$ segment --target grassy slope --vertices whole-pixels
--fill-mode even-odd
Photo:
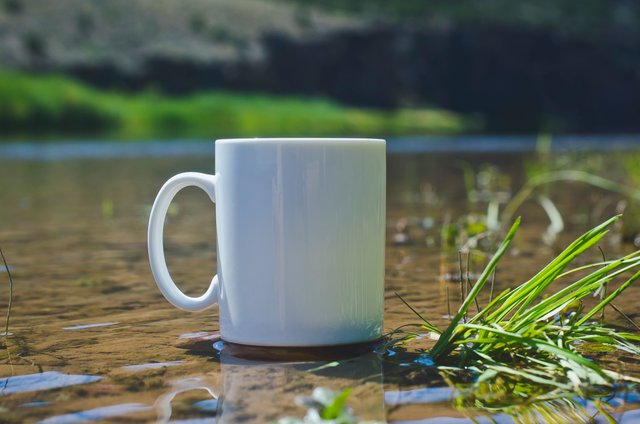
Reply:
[[[347,108],[331,102],[318,99],[288,98],[253,94],[209,92],[182,98],[167,98],[151,92],[132,94],[99,91],[61,76],[36,76],[0,71],[0,140],[19,137],[83,136],[134,139],[180,137],[198,137],[211,138],[227,136],[314,136],[345,135],[382,136],[402,134],[455,133],[464,130],[465,124],[457,115],[448,112],[435,110],[402,110],[387,113],[353,108]]]

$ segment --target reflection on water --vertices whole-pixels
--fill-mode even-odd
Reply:
[[[0,395],[7,395],[15,393],[38,391],[55,389],[75,385],[91,383],[103,379],[99,376],[83,375],[74,375],[66,374],[54,371],[49,371],[35,374],[22,375],[5,378],[0,378]]]
[[[474,417],[473,419],[467,418],[455,418],[443,416],[416,420],[409,420],[393,421],[392,424],[511,424],[514,422],[510,417],[502,415],[498,415],[490,417]]]
[[[28,402],[21,405],[19,406],[24,407],[34,407],[46,405],[49,403],[47,402],[43,402],[36,401],[32,402]]]
[[[218,334],[210,335],[209,333],[205,332],[195,332],[193,333],[189,333],[181,334],[178,338],[185,339],[189,339],[205,337],[210,336],[215,337],[219,337],[219,335]]]
[[[120,323],[118,322],[107,322],[105,323],[85,324],[72,326],[64,327],[62,328],[65,330],[75,330],[102,327],[115,325]]]
[[[419,349],[433,345],[429,338],[420,339],[410,350],[370,354],[349,359],[335,358],[338,365],[326,366],[326,361],[272,363],[239,359],[212,347],[219,337],[217,310],[191,315],[171,307],[157,291],[149,270],[146,249],[146,229],[149,208],[160,185],[170,176],[183,171],[213,172],[212,144],[198,144],[196,156],[180,156],[180,147],[156,146],[158,154],[125,153],[129,147],[122,145],[117,155],[59,159],[52,146],[42,146],[43,155],[33,154],[24,160],[0,159],[0,243],[16,283],[10,336],[0,338],[1,345],[8,341],[12,354],[10,362],[4,353],[0,362],[1,420],[8,422],[76,422],[80,420],[152,421],[165,418],[179,422],[261,422],[286,416],[303,417],[306,411],[295,403],[296,396],[309,396],[319,385],[336,391],[353,386],[348,403],[359,417],[397,422],[470,422],[468,417],[487,413],[456,408],[455,396]],[[473,230],[471,215],[486,216],[490,201],[514,194],[532,172],[551,166],[563,169],[580,168],[629,185],[640,185],[640,154],[625,152],[554,154],[546,161],[533,163],[530,147],[523,152],[427,153],[415,155],[391,155],[388,159],[388,213],[386,259],[385,330],[417,320],[395,295],[399,294],[437,326],[446,326],[450,310],[459,303],[458,251],[440,246],[444,224],[461,222]],[[509,256],[501,263],[495,283],[497,291],[529,278],[562,244],[596,222],[617,212],[622,198],[618,194],[575,183],[558,183],[544,189],[562,215],[566,229],[547,245],[541,238],[550,225],[546,212],[533,198],[517,212],[523,216],[523,224]],[[200,294],[215,271],[215,225],[209,199],[196,189],[178,194],[176,205],[166,222],[165,248],[173,278],[191,295]],[[610,368],[640,376],[638,361],[625,355],[593,353]],[[628,423],[639,418],[637,393],[607,401],[618,411],[630,410],[614,417]],[[616,305],[638,321],[640,289],[632,287]],[[623,236],[608,238],[601,246],[609,258],[632,249]],[[470,259],[470,275],[478,274],[487,258],[479,254]],[[6,307],[6,272],[0,266],[0,307]],[[490,413],[497,422],[514,421],[508,414]],[[616,315],[607,313],[607,319],[622,326],[627,324]],[[174,149],[175,156],[161,156],[163,149]],[[476,175],[476,185],[470,188],[468,175]],[[478,241],[478,249],[490,249]],[[614,228],[614,236],[624,229]]]
[[[213,140],[188,140],[152,141],[141,143],[129,143],[85,140],[77,142],[39,143],[0,143],[0,158],[28,160],[47,160],[52,161],[74,159],[147,158],[154,157],[214,155]],[[523,135],[509,136],[483,135],[479,136],[434,136],[398,137],[387,139],[387,151],[395,154],[436,153],[445,153],[518,152],[523,153],[536,151],[540,142],[540,137]],[[579,136],[563,135],[554,137],[552,149],[556,151],[591,151],[634,150],[640,142],[640,135],[629,135]]]
[[[550,408],[540,411],[532,409],[523,414],[508,414],[504,413],[488,415],[476,415],[471,417],[461,418],[446,417],[446,416],[424,418],[415,420],[404,420],[392,421],[393,424],[433,424],[448,423],[471,424],[510,424],[523,422],[540,423],[581,423],[604,424],[613,422],[630,424],[639,422],[637,420],[640,416],[640,410],[629,410],[606,417],[592,404],[588,404],[586,408],[574,409],[567,405]]]
[[[151,409],[149,406],[137,403],[128,403],[126,404],[114,405],[96,408],[63,415],[55,416],[39,421],[40,424],[70,424],[83,423],[89,421],[96,421],[103,420],[114,417],[147,411]]]
[[[186,363],[182,359],[177,361],[163,362],[151,363],[131,365],[123,366],[122,369],[133,371],[139,371],[153,369],[159,369],[172,366],[176,366]]]
[[[301,415],[301,408],[296,405],[296,398],[302,395],[310,395],[315,387],[330,387],[335,391],[352,388],[351,398],[359,400],[352,405],[354,415],[362,419],[374,421],[385,421],[382,360],[377,354],[371,353],[342,361],[336,369],[321,366],[326,362],[282,362],[252,361],[231,356],[224,348],[212,358],[220,363],[220,371],[214,374],[209,373],[178,379],[170,382],[170,389],[155,401],[158,421],[165,422],[171,418],[176,407],[173,403],[175,398],[180,395],[208,394],[210,398],[197,401],[190,404],[191,408],[216,417],[218,423],[251,422],[271,422],[288,415],[295,416]]]
[[[638,405],[637,398],[635,402],[629,400],[637,396],[637,393],[629,393],[624,395],[625,400],[618,396],[606,400],[606,404],[611,407],[625,408],[622,411],[608,415],[602,414],[602,408],[593,401],[577,398],[558,401],[549,401],[530,405],[523,409],[510,411],[503,413],[488,411],[475,411],[484,414],[480,415],[473,414],[473,411],[465,411],[470,416],[458,418],[441,416],[410,420],[399,420],[391,421],[395,424],[409,424],[462,423],[466,424],[481,423],[503,423],[507,424],[523,422],[540,423],[556,422],[561,423],[636,423],[640,416],[640,409],[630,409]],[[421,389],[413,391],[401,402],[425,404],[448,400],[452,393],[448,388],[436,388],[432,389]],[[388,405],[396,403],[392,400]],[[385,394],[385,401],[389,392]]]
[[[411,390],[407,390],[389,391],[385,392],[385,403],[389,405],[398,405],[415,403],[419,404],[426,403],[432,403],[448,401],[454,399],[455,393],[453,389],[447,386],[448,387],[429,387]]]
[[[218,409],[218,395],[215,393],[220,391],[216,388],[217,384],[212,381],[212,377],[204,376],[192,376],[185,378],[181,378],[174,381],[170,382],[170,390],[158,397],[155,402],[155,406],[158,422],[168,422],[171,418],[173,414],[173,407],[172,403],[177,396],[186,393],[193,395],[194,391],[205,392],[210,398],[196,402],[188,406],[207,413],[212,413],[211,416],[216,416]],[[202,402],[215,402],[215,409],[211,410],[201,408]]]
[[[619,423],[622,424],[631,424],[640,422],[640,409],[636,409],[634,410],[626,411],[617,418]]]
[[[213,413],[217,412],[218,407],[218,403],[217,399],[210,399],[208,400],[201,400],[196,402],[192,405],[193,407],[208,413]]]

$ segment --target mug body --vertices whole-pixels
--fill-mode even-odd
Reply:
[[[220,332],[225,341],[258,346],[313,346],[347,344],[370,341],[381,337],[383,324],[386,152],[384,140],[364,139],[232,139],[217,141],[215,149],[216,181],[215,189],[218,254],[218,276],[220,283]]]

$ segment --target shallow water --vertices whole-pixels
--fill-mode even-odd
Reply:
[[[9,341],[12,353],[10,362],[3,352],[0,375],[0,421],[17,422],[151,421],[208,422],[265,422],[285,416],[303,416],[306,410],[296,405],[295,396],[307,396],[318,386],[339,390],[353,387],[349,402],[358,417],[401,423],[470,422],[466,415],[451,404],[455,395],[427,365],[415,347],[428,347],[432,342],[423,338],[410,350],[389,356],[373,350],[333,366],[326,361],[274,362],[240,359],[218,340],[217,310],[194,314],[179,311],[167,303],[153,284],[145,250],[147,217],[158,187],[170,176],[183,171],[213,172],[212,146],[197,146],[199,155],[188,155],[172,144],[168,154],[119,152],[119,159],[106,154],[25,156],[0,154],[0,242],[15,282]],[[640,169],[640,156],[630,143],[616,151],[536,153],[528,148],[494,148],[492,153],[431,151],[408,155],[398,144],[388,158],[388,206],[386,264],[386,331],[417,320],[396,296],[396,292],[437,325],[446,326],[448,311],[459,303],[458,249],[441,247],[440,227],[472,212],[481,213],[487,209],[486,196],[511,196],[534,170],[551,166],[561,169],[583,169],[631,185],[640,183],[632,168]],[[500,265],[496,281],[497,290],[524,281],[574,236],[618,211],[622,196],[576,183],[556,183],[544,191],[564,217],[565,230],[551,244],[542,242],[549,222],[542,206],[530,200],[517,212],[523,216],[523,224],[511,252]],[[189,294],[201,293],[215,271],[215,229],[212,205],[203,193],[191,188],[178,195],[166,226],[165,247],[172,275]],[[634,248],[617,226],[601,247],[610,258]],[[609,401],[620,410],[629,410],[616,418],[629,422],[640,415],[640,400],[635,393]],[[640,289],[632,286],[616,304],[633,318],[639,319]],[[640,377],[640,366],[635,359],[610,355],[600,357],[612,367]],[[0,304],[6,309],[8,272],[0,265]],[[465,187],[465,171],[482,181],[472,193]],[[487,259],[471,260],[471,274],[479,273]],[[626,324],[612,312],[607,319],[620,326]],[[511,422],[506,414],[494,414],[497,422]],[[492,253],[491,245],[480,249]]]

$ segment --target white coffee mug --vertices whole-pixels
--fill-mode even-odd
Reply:
[[[168,301],[179,308],[190,311],[199,311],[219,303],[220,334],[225,341],[241,344],[261,346],[319,346],[349,344],[376,340],[382,336],[383,308],[386,172],[384,139],[218,139],[215,144],[215,175],[188,172],[173,176],[160,190],[151,211],[148,234],[148,245],[151,268],[157,285]],[[188,186],[198,186],[216,203],[218,273],[205,293],[197,298],[186,296],[173,282],[166,265],[163,248],[163,226],[169,204],[178,191]]]

